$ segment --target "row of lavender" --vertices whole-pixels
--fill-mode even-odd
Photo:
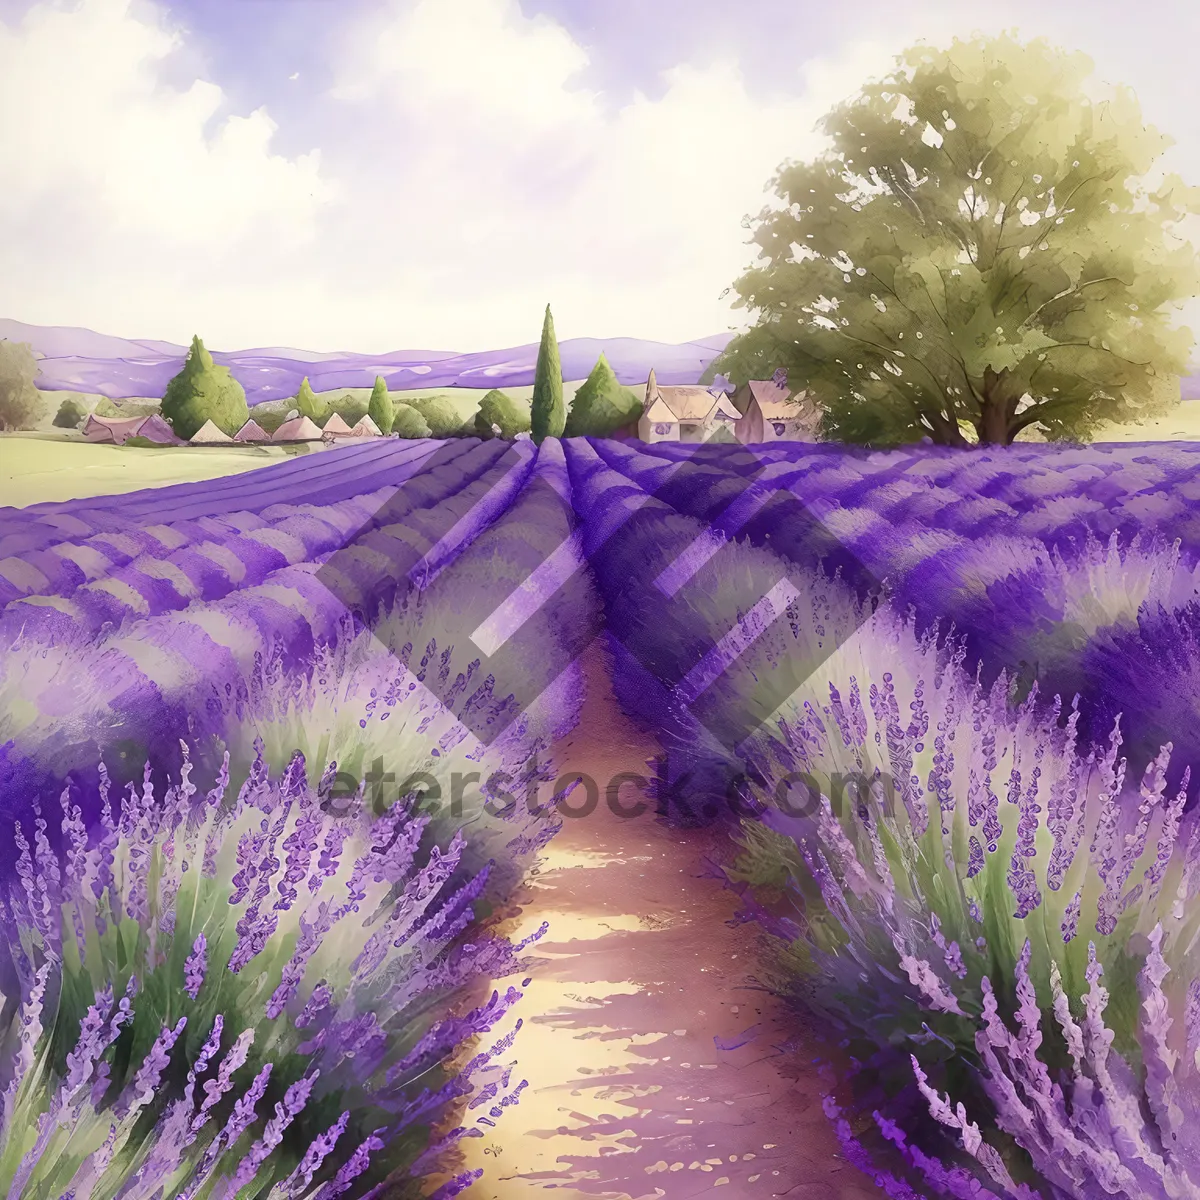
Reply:
[[[1200,1153],[1185,1130],[1200,1116],[1200,825],[1186,812],[1187,764],[1167,745],[1153,751],[1144,770],[1130,771],[1118,726],[1096,745],[1081,737],[1080,705],[1041,702],[1035,689],[1014,706],[1010,670],[1001,662],[990,684],[967,664],[972,645],[924,633],[921,618],[818,569],[820,475],[835,475],[853,520],[852,491],[891,471],[891,485],[910,475],[936,477],[946,509],[970,504],[963,481],[1007,473],[1007,500],[1043,525],[1031,556],[1001,556],[990,542],[991,562],[1004,570],[1062,572],[1078,604],[1092,603],[1094,629],[1134,616],[1140,597],[1087,586],[1095,552],[1054,538],[1058,525],[1032,498],[1090,455],[1108,482],[1106,513],[1169,478],[1197,450],[1170,449],[1123,465],[1117,452],[1047,449],[989,463],[973,456],[873,456],[791,446],[748,502],[745,478],[760,469],[736,452],[569,444],[568,457],[584,539],[618,639],[619,694],[632,711],[655,724],[678,761],[672,785],[687,779],[703,798],[737,801],[739,860],[726,871],[748,915],[777,937],[776,985],[797,995],[833,1030],[851,1067],[826,1102],[848,1153],[890,1196],[1200,1196]],[[900,599],[913,598],[934,516],[856,546],[879,576],[898,577]],[[805,504],[765,504],[761,497],[791,472],[790,456],[806,467],[788,486]],[[963,591],[976,582],[961,544],[944,543],[951,575]],[[740,542],[714,537],[723,515],[736,529],[752,531]],[[1152,598],[1188,594],[1165,577]],[[732,651],[697,672],[708,647]],[[1146,689],[1176,685],[1147,671]]]
[[[457,776],[500,776],[517,791],[541,778],[538,754],[575,721],[580,699],[573,628],[592,603],[586,588],[569,589],[510,640],[527,669],[519,699],[505,693],[469,638],[573,528],[562,454],[462,442],[336,451],[226,481],[0,515],[0,692],[3,803],[16,840],[6,864],[4,990],[10,1027],[0,1131],[0,1180],[10,1196],[321,1198],[416,1193],[460,1137],[477,1135],[521,1095],[505,1039],[449,1069],[462,1043],[487,1031],[520,996],[519,987],[475,996],[484,982],[521,973],[524,949],[480,931],[474,914],[504,897],[554,827],[554,814],[494,805],[464,815],[436,802]],[[420,773],[433,787],[418,804],[407,783]],[[452,1197],[472,1179],[450,1177],[437,1195]],[[430,1143],[454,1112],[468,1119]],[[45,816],[47,797],[59,797],[61,820]]]
[[[1102,740],[1119,712],[1125,715],[1128,754],[1140,770],[1165,740],[1175,741],[1178,761],[1200,761],[1200,721],[1196,721],[1200,676],[1200,447],[1190,444],[1061,447],[1038,445],[966,454],[928,449],[883,453],[815,445],[745,449],[657,446],[640,452],[611,442],[594,444],[604,461],[685,515],[705,521],[715,532],[769,549],[804,568],[819,560],[854,585],[860,596],[885,587],[898,609],[913,608],[922,632],[939,621],[944,632],[951,624],[966,647],[969,667],[982,666],[985,683],[1006,669],[1023,696],[1035,680],[1044,696],[1082,694],[1081,735]]]

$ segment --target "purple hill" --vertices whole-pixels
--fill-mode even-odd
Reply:
[[[316,392],[371,386],[378,374],[386,379],[390,389],[519,387],[533,384],[537,344],[467,355],[444,351],[411,350],[372,355],[341,351],[318,353],[282,348],[256,348],[231,352],[212,352],[215,362],[230,367],[252,404],[295,396],[305,375]],[[38,387],[46,391],[63,390],[102,395],[115,400],[137,397],[159,397],[181,366],[187,348],[157,341],[121,339],[78,328],[33,326],[0,317],[0,338],[29,343],[41,360]],[[567,340],[559,344],[564,380],[585,379],[601,351],[605,354],[622,384],[643,384],[651,367],[663,384],[695,384],[732,335],[724,334],[676,345],[627,338]]]

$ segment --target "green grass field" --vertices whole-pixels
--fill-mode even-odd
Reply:
[[[89,443],[76,434],[13,433],[0,435],[0,507],[28,505],[118,493],[227,476],[270,464],[298,451],[281,447],[167,447],[154,449]]]

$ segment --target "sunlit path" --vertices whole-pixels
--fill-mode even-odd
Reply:
[[[509,1110],[486,1136],[463,1142],[465,1165],[487,1173],[476,1187],[490,1200],[514,1200],[546,1191],[567,1198],[694,1197],[725,1187],[720,1195],[808,1200],[865,1200],[880,1193],[837,1155],[837,1142],[820,1108],[819,1081],[794,1017],[746,982],[754,969],[754,935],[749,926],[730,927],[736,899],[703,873],[706,853],[718,850],[723,832],[667,830],[648,813],[635,819],[615,816],[602,801],[605,783],[621,771],[642,772],[657,747],[621,715],[609,689],[602,657],[593,653],[588,664],[589,696],[579,727],[558,751],[559,772],[585,771],[600,783],[601,803],[592,815],[567,821],[518,898],[522,913],[509,927],[519,937],[548,920],[551,929],[536,951],[543,960],[516,1011],[525,1022],[516,1043],[517,1077],[530,1080],[519,1107]],[[626,784],[621,800],[632,806],[637,789]]]

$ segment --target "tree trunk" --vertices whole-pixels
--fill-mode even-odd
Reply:
[[[980,445],[1007,445],[1011,442],[1007,405],[997,398],[985,397],[980,418],[975,424]]]
[[[980,415],[975,424],[980,445],[1009,445],[1016,430],[1010,430],[1011,412],[1010,398],[1006,384],[1008,371],[997,373],[988,368],[985,372],[984,383],[980,396]]]

